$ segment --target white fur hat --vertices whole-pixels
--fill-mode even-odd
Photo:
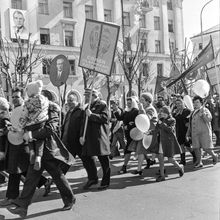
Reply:
[[[42,80],[38,80],[34,82],[31,82],[27,85],[26,90],[28,97],[30,97],[41,94],[41,92],[43,88],[43,84]]]

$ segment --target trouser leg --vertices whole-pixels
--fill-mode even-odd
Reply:
[[[97,180],[98,178],[97,174],[97,170],[94,158],[92,157],[86,156],[82,156],[81,159],[83,163],[83,165],[86,170],[88,176],[88,180]]]
[[[98,156],[98,158],[100,162],[103,172],[103,178],[102,176],[101,186],[109,185],[110,183],[110,176],[111,172],[109,163],[109,159],[108,156]]]
[[[6,198],[11,199],[16,199],[19,195],[19,186],[20,184],[21,174],[9,174],[9,178],[6,194]]]
[[[72,190],[65,176],[62,171],[61,166],[61,162],[55,159],[51,159],[51,160],[44,161],[44,167],[49,174],[50,174],[60,193],[62,199],[65,205],[67,205],[73,202],[75,198]]]
[[[15,202],[14,203],[21,207],[26,208],[30,205],[32,199],[37,186],[39,181],[41,177],[42,171],[43,173],[43,168],[37,171],[38,170],[34,170],[34,165],[29,165],[29,166],[26,177],[24,184],[23,189],[19,198],[15,200]]]

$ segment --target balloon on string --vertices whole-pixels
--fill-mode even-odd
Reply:
[[[202,98],[206,98],[209,94],[210,88],[210,86],[208,82],[202,79],[198,80],[197,80],[194,85],[193,84],[192,90],[194,93]]]
[[[150,121],[147,115],[145,114],[138,114],[140,115],[136,116],[135,120],[135,124],[138,129],[143,132],[147,132],[150,126]]]
[[[185,103],[186,107],[192,111],[194,110],[193,103],[191,97],[189,95],[185,95],[183,99],[184,103]]]
[[[152,137],[154,136],[151,135],[143,134],[143,138],[142,142],[145,149],[148,149],[152,141]]]
[[[141,140],[143,137],[143,132],[141,132],[138,128],[134,127],[135,128],[131,129],[130,133],[130,137],[134,140],[137,141]]]
[[[8,139],[9,142],[14,145],[19,145],[23,143],[24,142],[23,137],[24,132],[23,131],[17,132],[9,131],[7,135]]]

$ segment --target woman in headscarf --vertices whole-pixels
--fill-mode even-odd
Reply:
[[[141,96],[139,106],[139,113],[141,114],[145,114],[148,116],[150,123],[149,132],[148,130],[148,135],[152,136],[152,131],[154,130],[157,123],[158,117],[156,109],[154,108],[152,104],[153,100],[153,96],[149,93],[143,93]],[[147,156],[147,151],[143,146],[142,141],[141,139],[141,144],[139,144],[137,148],[138,160],[138,168],[131,173],[136,174],[142,175],[142,166],[145,156]],[[151,159],[147,158],[147,162],[149,165],[147,166],[150,166]],[[154,161],[156,155],[154,154],[151,156],[154,157],[153,160]]]
[[[119,114],[119,111],[114,112],[117,119],[123,121],[124,128],[126,141],[127,141],[124,153],[125,154],[124,159],[124,163],[122,167],[119,172],[120,174],[128,172],[127,171],[127,165],[130,159],[130,158],[132,151],[131,152],[128,148],[132,141],[130,134],[131,129],[135,127],[135,119],[138,114],[139,110],[138,109],[138,105],[136,99],[133,97],[128,97],[127,100],[127,106],[125,110],[120,112]]]
[[[195,159],[195,154],[193,150],[190,145],[189,140],[187,143],[186,138],[186,134],[189,124],[189,118],[191,111],[187,108],[185,106],[183,99],[179,98],[176,99],[175,104],[176,108],[174,112],[173,111],[173,116],[176,120],[176,133],[177,139],[181,147],[182,151],[181,155],[181,159],[180,164],[186,165],[185,155],[186,149],[191,153],[193,157],[193,161],[195,162],[196,158]]]

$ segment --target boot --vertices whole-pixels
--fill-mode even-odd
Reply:
[[[197,160],[196,157],[196,155],[194,151],[193,151],[191,152],[190,152],[193,158],[193,164],[195,164]]]
[[[185,166],[186,165],[185,154],[186,153],[183,153],[179,156],[181,157],[181,161],[178,163],[184,165]]]

